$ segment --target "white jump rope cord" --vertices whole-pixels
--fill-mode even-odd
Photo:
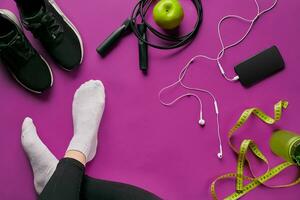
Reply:
[[[199,102],[200,116],[199,124],[204,127],[205,121],[203,118],[203,106],[202,102],[200,98],[197,94],[193,93],[186,93],[176,98],[170,102],[166,102],[162,100],[161,96],[163,92],[179,84],[184,88],[188,90],[197,92],[202,92],[207,94],[212,97],[214,102],[216,117],[217,130],[217,134],[219,142],[219,152],[217,155],[219,159],[222,159],[223,155],[222,141],[220,133],[219,112],[217,100],[215,96],[209,91],[204,89],[192,87],[185,85],[183,81],[190,66],[196,58],[204,58],[212,61],[216,61],[222,75],[227,81],[234,82],[239,79],[238,75],[230,79],[226,74],[221,64],[220,60],[225,55],[225,51],[241,43],[249,34],[254,24],[259,17],[273,9],[279,0],[275,0],[272,5],[272,6],[260,12],[260,7],[257,1],[258,0],[254,0],[257,8],[257,13],[255,17],[251,20],[245,18],[241,16],[235,15],[229,15],[225,16],[219,21],[218,26],[218,35],[222,48],[217,57],[215,58],[211,57],[201,54],[194,56],[183,68],[179,74],[178,80],[171,84],[161,89],[159,93],[159,100],[162,105],[167,106],[172,106],[178,101],[186,97],[194,97]],[[225,20],[230,18],[234,18],[250,23],[250,25],[248,29],[244,35],[241,39],[227,46],[225,46],[222,38],[221,29],[222,24]]]

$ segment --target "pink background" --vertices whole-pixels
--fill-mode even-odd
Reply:
[[[239,14],[249,18],[256,14],[254,0],[203,0],[204,14],[204,22],[196,39],[189,47],[180,52],[150,49],[150,71],[147,77],[143,76],[138,68],[138,59],[137,40],[133,35],[127,36],[104,60],[94,51],[99,43],[122,23],[129,15],[136,1],[124,0],[91,0],[85,1],[57,0],[57,2],[78,28],[84,41],[85,59],[79,71],[71,73],[59,69],[31,35],[27,34],[34,45],[49,62],[53,70],[55,82],[52,90],[43,96],[33,95],[18,86],[1,65],[0,74],[1,109],[0,116],[0,151],[2,155],[0,169],[0,197],[4,200],[32,200],[35,196],[31,169],[20,143],[20,131],[22,120],[27,116],[32,117],[37,127],[40,137],[58,158],[62,157],[72,136],[71,104],[74,92],[82,83],[90,79],[101,79],[106,87],[107,105],[100,129],[98,156],[87,166],[87,174],[99,178],[129,183],[147,189],[167,200],[200,200],[211,199],[209,188],[212,181],[221,174],[235,171],[236,158],[226,143],[226,134],[246,107],[258,106],[271,114],[275,103],[283,98],[290,102],[290,106],[277,126],[270,127],[253,118],[238,136],[238,144],[241,139],[250,138],[255,140],[269,159],[272,166],[281,162],[269,149],[268,141],[274,128],[278,127],[300,133],[299,120],[300,101],[299,60],[300,2],[296,0],[280,0],[276,8],[258,21],[250,35],[242,45],[228,51],[222,62],[229,74],[233,75],[233,66],[247,58],[275,44],[280,50],[286,62],[286,70],[249,89],[244,89],[239,83],[233,84],[226,82],[220,75],[215,63],[204,61],[197,61],[192,67],[187,82],[210,90],[218,97],[221,116],[221,129],[224,142],[224,160],[217,160],[218,144],[216,138],[215,116],[213,110],[213,105],[209,97],[202,95],[204,103],[204,116],[208,124],[202,130],[198,124],[198,105],[192,100],[187,99],[171,108],[164,107],[159,103],[157,93],[164,86],[174,81],[183,65],[195,54],[204,53],[215,56],[220,47],[217,36],[216,27],[218,20],[226,14]],[[268,189],[261,186],[247,195],[244,199],[267,199],[278,200],[285,199],[294,200],[299,199],[300,185],[286,189]],[[238,38],[247,27],[245,23],[233,21],[225,23],[224,30],[226,43]],[[234,181],[225,181],[217,186],[219,196],[223,197],[234,192]],[[192,26],[194,9],[190,1],[182,0],[186,15],[184,26]],[[286,183],[296,177],[298,171],[292,168],[271,182],[278,183]],[[10,9],[17,14],[16,6],[12,0],[1,0],[0,7]],[[273,0],[258,0],[264,7],[271,4]],[[258,171],[262,172],[265,168],[259,165]]]

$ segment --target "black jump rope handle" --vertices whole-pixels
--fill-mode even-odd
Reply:
[[[126,34],[131,31],[130,24],[131,20],[129,19],[128,19],[115,31],[97,48],[97,52],[103,57],[109,52],[112,47],[113,46]]]
[[[139,62],[140,70],[145,74],[147,74],[148,66],[148,45],[142,41],[140,40],[138,41],[139,51]],[[147,33],[147,28],[145,24],[144,23],[142,24],[138,24],[138,27],[137,27],[140,34],[144,40],[147,40],[147,36],[146,31]]]
[[[107,55],[108,53],[117,42],[125,35],[131,32],[131,25],[130,27],[131,20],[128,18],[125,22],[104,41],[103,41],[97,49],[97,52],[103,57]],[[147,74],[148,66],[148,45],[142,41],[140,39],[139,42],[139,60],[140,70],[145,74]],[[140,34],[143,38],[145,40],[147,40],[147,34],[146,36],[147,29],[146,25],[144,23],[142,24],[138,24],[138,30]]]

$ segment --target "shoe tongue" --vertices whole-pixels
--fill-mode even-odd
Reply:
[[[4,46],[7,45],[17,37],[17,32],[14,30],[11,31],[5,35],[1,36],[0,37],[0,46]]]
[[[40,22],[41,18],[43,17],[45,12],[46,12],[45,8],[42,6],[40,10],[34,15],[29,17],[26,17],[24,18],[26,22],[31,23],[36,23]]]

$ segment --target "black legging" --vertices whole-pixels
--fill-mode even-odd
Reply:
[[[101,180],[97,180],[84,175],[85,168],[83,164],[78,161],[74,159],[68,158],[63,158],[59,163],[54,173],[47,184],[39,197],[39,200],[161,200],[160,198],[153,194],[142,189],[126,184]]]

